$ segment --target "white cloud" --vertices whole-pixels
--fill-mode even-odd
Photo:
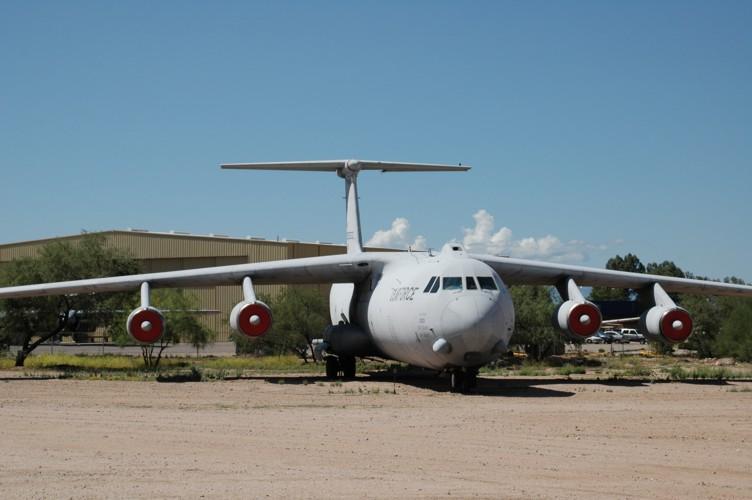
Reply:
[[[475,224],[472,228],[463,228],[462,243],[467,251],[475,253],[484,253],[530,259],[538,259],[555,262],[579,263],[588,259],[588,251],[606,251],[608,245],[594,245],[578,240],[562,241],[554,235],[546,235],[542,237],[525,237],[515,240],[512,230],[506,226],[496,230],[494,216],[484,209],[480,209],[473,216]],[[424,250],[428,248],[427,238],[419,235],[413,240],[410,233],[410,224],[407,218],[400,217],[393,220],[390,229],[377,230],[366,244],[370,246],[400,248],[411,248],[415,250]]]
[[[512,238],[512,232],[509,228],[505,227],[494,233],[494,217],[484,209],[481,209],[472,216],[475,221],[475,226],[471,229],[467,228],[463,229],[464,235],[463,244],[468,251],[489,253],[496,254],[502,252],[510,245]]]
[[[425,250],[427,247],[427,241],[424,236],[419,235],[410,243],[410,224],[407,218],[399,217],[392,222],[390,229],[377,230],[371,238],[367,241],[366,245],[375,247],[410,248],[414,250]]]
[[[424,236],[420,235],[418,235],[410,246],[413,250],[419,251],[423,251],[427,250],[428,246],[427,244],[427,240]]]
[[[464,234],[463,243],[467,251],[532,259],[542,259],[557,262],[581,262],[587,259],[586,250],[594,247],[582,241],[572,240],[568,242],[562,242],[557,236],[547,235],[539,238],[531,237],[525,237],[521,239],[514,239],[512,231],[507,226],[495,231],[495,225],[494,216],[483,208],[473,215],[475,227],[463,229]]]

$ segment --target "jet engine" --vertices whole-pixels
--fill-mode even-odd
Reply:
[[[586,301],[581,301],[567,300],[558,307],[554,314],[554,324],[558,328],[568,337],[573,340],[582,340],[595,334],[601,326],[602,318],[599,308],[593,303]]]
[[[163,336],[165,322],[164,317],[158,309],[147,306],[143,306],[131,312],[127,320],[126,326],[128,332],[133,339],[142,344],[150,344],[159,340]]]
[[[664,306],[653,306],[643,313],[640,318],[640,332],[650,339],[675,344],[684,342],[691,335],[693,327],[693,321],[690,314],[685,310],[677,306]]]
[[[571,277],[563,280],[557,285],[557,289],[564,302],[555,310],[553,320],[554,326],[560,330],[571,340],[580,341],[595,334],[601,326],[602,316],[598,307],[591,302],[585,300],[577,283]]]
[[[272,316],[271,309],[264,302],[257,301],[244,301],[237,304],[233,309],[230,315],[230,325],[236,331],[250,338],[256,338],[265,335],[269,330],[272,324]]]

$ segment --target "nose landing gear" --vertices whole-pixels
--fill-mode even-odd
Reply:
[[[477,387],[477,382],[478,368],[469,368],[455,368],[450,370],[450,392],[459,393],[466,393],[471,391]]]

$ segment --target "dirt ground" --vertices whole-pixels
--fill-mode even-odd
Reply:
[[[544,378],[483,378],[477,395],[453,395],[431,380],[375,381],[365,378],[340,385],[301,375],[217,382],[173,383],[18,379],[20,372],[0,373],[0,495],[4,498],[403,498],[632,498],[752,498],[752,382],[707,383],[668,383],[573,381]]]

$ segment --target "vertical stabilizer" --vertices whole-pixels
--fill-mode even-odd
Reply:
[[[357,188],[357,172],[346,172],[341,175],[345,178],[346,196],[346,245],[348,254],[362,253],[362,241],[361,226],[359,210],[359,204]]]
[[[362,238],[357,187],[357,175],[362,170],[376,170],[384,172],[417,172],[440,171],[467,171],[472,167],[438,164],[407,163],[358,160],[332,160],[324,161],[273,162],[269,163],[237,163],[220,165],[224,169],[302,171],[324,171],[335,172],[341,177],[345,179],[346,194],[346,242],[348,254],[362,252]]]

